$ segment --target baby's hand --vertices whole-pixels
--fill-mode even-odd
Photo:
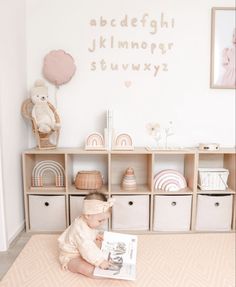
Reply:
[[[98,266],[102,269],[108,269],[110,265],[110,262],[106,260],[105,260]]]
[[[99,249],[100,248],[101,249],[103,238],[104,240],[103,234],[99,233],[96,237],[96,238],[95,242]]]
[[[105,240],[104,239],[104,238],[103,234],[99,233],[96,237],[96,240],[101,241]]]

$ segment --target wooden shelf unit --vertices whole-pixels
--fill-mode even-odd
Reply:
[[[179,149],[173,150],[158,150],[152,151],[142,147],[129,151],[87,151],[77,148],[60,148],[52,150],[44,150],[32,149],[24,151],[22,155],[23,165],[24,198],[25,208],[26,231],[41,232],[46,230],[31,228],[30,207],[32,196],[44,196],[53,199],[53,196],[61,196],[64,205],[65,217],[65,227],[57,229],[47,229],[48,232],[61,231],[70,224],[70,214],[71,210],[70,201],[70,196],[84,196],[90,192],[87,190],[79,190],[75,188],[74,181],[77,172],[81,170],[100,170],[103,176],[104,184],[101,191],[105,193],[108,197],[115,196],[119,198],[126,196],[130,198],[134,196],[148,196],[149,200],[149,229],[144,231],[140,230],[117,230],[134,233],[156,233],[163,232],[162,230],[154,231],[155,201],[161,199],[166,196],[181,198],[191,196],[191,210],[190,227],[187,232],[205,232],[196,230],[196,219],[199,195],[233,195],[232,221],[230,231],[234,231],[236,223],[236,188],[235,177],[236,173],[235,166],[235,149],[222,149],[218,151],[200,151],[194,148]],[[31,182],[31,178],[33,169],[36,164],[44,160],[52,160],[60,163],[65,170],[65,187],[56,187],[53,182],[49,182],[43,187],[32,187]],[[197,184],[199,167],[223,167],[229,169],[228,189],[224,191],[203,191],[198,188]],[[154,189],[154,175],[161,170],[166,168],[179,170],[184,175],[187,181],[188,185],[186,189],[175,192],[168,192]],[[137,189],[130,191],[123,190],[120,184],[123,175],[127,167],[133,167],[137,182]],[[109,228],[116,231],[109,222]],[[186,232],[186,231],[177,230],[172,232]],[[172,231],[166,230],[167,233]]]

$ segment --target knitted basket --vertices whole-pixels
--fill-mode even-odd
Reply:
[[[79,171],[76,176],[75,181],[75,186],[77,189],[92,190],[99,190],[102,186],[103,182],[101,174],[99,171],[93,170],[95,171]]]

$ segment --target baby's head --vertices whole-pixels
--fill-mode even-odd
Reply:
[[[110,215],[112,204],[113,206],[114,200],[111,198],[107,200],[106,196],[103,193],[99,192],[90,192],[85,198],[83,204],[83,215],[85,220],[90,228],[97,228],[102,226],[106,222]]]

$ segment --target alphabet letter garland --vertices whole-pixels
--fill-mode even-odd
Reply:
[[[167,55],[172,52],[174,48],[174,43],[170,40],[162,40],[166,39],[166,35],[173,35],[173,30],[175,27],[175,19],[161,11],[158,16],[153,17],[147,13],[143,13],[141,16],[137,17],[126,14],[119,17],[108,17],[102,16],[90,19],[89,24],[91,31],[90,35],[95,35],[95,28],[96,30],[96,35],[90,41],[88,47],[88,52],[92,55],[92,59],[89,65],[89,70],[92,72],[139,72],[144,72],[151,75],[155,78],[161,73],[169,71],[169,65],[167,62]],[[132,54],[131,61],[126,60],[128,55]],[[137,38],[137,35],[142,35],[141,38]],[[117,53],[119,53],[119,57],[117,57]],[[106,56],[110,53],[109,57]]]

